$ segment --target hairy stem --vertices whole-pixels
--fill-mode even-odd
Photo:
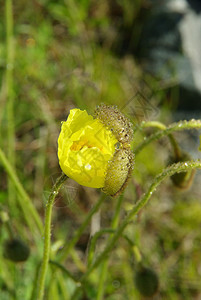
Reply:
[[[185,129],[188,130],[193,129],[197,129],[201,128],[201,120],[195,120],[193,119],[189,121],[181,121],[177,123],[174,123],[164,129],[157,132],[153,134],[149,137],[147,138],[134,150],[135,154],[136,155],[140,153],[143,149],[143,148],[149,144],[153,141],[157,140],[162,137],[168,135],[173,132],[176,131],[180,131]],[[143,127],[143,122],[142,125]]]
[[[150,121],[146,122],[142,122],[141,125],[142,128],[150,128],[148,127],[157,128],[162,130],[166,130],[167,128],[164,124],[158,121]],[[176,140],[172,134],[170,134],[172,133],[168,134],[168,137],[173,148],[175,155],[175,157],[179,160],[181,153],[179,146]]]
[[[43,299],[45,284],[45,280],[48,267],[51,239],[51,223],[52,209],[54,202],[55,198],[57,195],[61,187],[68,177],[64,174],[62,174],[57,180],[54,186],[46,204],[45,215],[44,236],[44,241],[43,258],[42,263],[39,274],[37,285],[37,300],[41,300]]]

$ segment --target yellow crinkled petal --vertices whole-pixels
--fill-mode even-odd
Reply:
[[[79,109],[73,109],[69,111],[71,112],[70,113],[66,122],[64,122],[64,126],[69,130],[69,132],[73,133],[81,129],[86,126],[89,122],[93,120],[93,117],[87,114],[87,113],[85,110],[83,111]]]
[[[115,145],[118,141],[111,132],[98,120],[94,120],[93,117],[88,115],[86,111],[82,111],[78,109],[72,109],[66,122],[63,122],[61,132],[58,141],[58,153],[59,161],[62,171],[68,176],[82,185],[95,188],[100,188],[104,186],[105,178],[109,160],[111,159],[115,151]]]

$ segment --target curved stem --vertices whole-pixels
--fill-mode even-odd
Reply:
[[[140,125],[140,127],[145,128],[153,127],[156,128],[163,130],[165,130],[167,127],[162,123],[158,121],[146,121],[148,122],[142,121]]]
[[[127,225],[131,222],[136,215],[147,203],[153,193],[162,181],[168,177],[172,176],[176,173],[184,172],[188,171],[192,169],[201,169],[201,160],[196,160],[198,161],[189,161],[181,163],[174,164],[168,167],[162,172],[158,175],[156,177],[154,181],[150,186],[147,192],[143,195],[130,212],[125,218],[123,222],[118,226],[118,228],[112,238],[108,243],[103,251],[89,268],[85,274],[81,279],[80,282],[83,283],[91,273],[105,258],[108,254],[114,247],[116,242],[122,234]],[[80,290],[79,286],[75,291],[73,297],[72,295],[72,299],[77,299],[77,295],[79,294]]]
[[[142,149],[153,141],[154,141],[175,131],[178,131],[186,129],[187,130],[193,129],[197,129],[201,128],[201,120],[195,120],[193,119],[189,121],[181,121],[177,123],[174,123],[164,129],[157,132],[153,134],[150,137],[146,138],[134,151],[136,156],[138,154]]]
[[[45,280],[49,261],[50,246],[51,232],[51,223],[52,209],[56,195],[57,195],[61,187],[65,181],[68,177],[64,174],[62,174],[57,180],[54,186],[46,204],[45,215],[44,236],[44,243],[43,258],[42,263],[39,274],[37,285],[37,300],[42,300],[43,298],[45,284]]]
[[[141,123],[141,127],[144,128],[150,128],[148,127],[157,128],[162,130],[166,130],[167,128],[164,124],[158,121],[150,121],[146,122],[144,121]],[[173,148],[175,155],[175,157],[179,160],[181,153],[179,146],[176,140],[172,134],[168,134],[168,137]]]

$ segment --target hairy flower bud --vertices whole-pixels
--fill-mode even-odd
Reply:
[[[103,104],[102,104],[96,108],[95,113],[95,117],[102,121],[105,126],[111,130],[119,142],[123,144],[127,143],[130,144],[133,138],[133,134],[132,123],[114,106],[110,106]]]
[[[127,184],[131,174],[133,167],[133,161],[134,157],[130,149],[121,149],[116,151],[111,161],[109,161],[108,168],[106,176],[105,183],[103,190],[106,194],[108,194],[112,196],[116,196],[124,190]]]

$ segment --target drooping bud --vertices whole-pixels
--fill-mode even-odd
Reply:
[[[29,256],[30,252],[30,250],[28,246],[22,241],[20,239],[14,238],[16,239],[7,240],[5,244],[4,243],[4,248],[3,253],[5,258],[10,260],[14,262],[22,262],[27,260]]]
[[[155,271],[150,268],[144,267],[145,266],[140,266],[135,275],[135,283],[136,287],[140,293],[142,295],[146,297],[151,297],[158,292],[159,282],[158,277]]]
[[[130,144],[133,138],[133,134],[132,123],[116,108],[118,107],[102,104],[96,108],[95,113],[95,118],[99,119],[113,134],[118,141],[116,145],[116,150],[111,160],[109,161],[106,174],[105,183],[103,190],[105,193],[112,196],[116,196],[124,190],[127,184],[132,172],[134,163],[134,156],[131,151],[131,146]]]
[[[123,144],[127,143],[130,144],[133,138],[133,133],[132,124],[115,106],[111,106],[103,104],[101,104],[96,108],[95,113],[95,118],[97,118],[103,122],[105,126],[109,128],[113,133],[118,141]]]
[[[108,168],[106,175],[105,184],[103,191],[107,194],[112,196],[116,196],[124,190],[132,173],[134,161],[134,156],[131,151],[131,150],[127,148],[128,149],[121,149],[116,151],[112,159],[109,163]]]

